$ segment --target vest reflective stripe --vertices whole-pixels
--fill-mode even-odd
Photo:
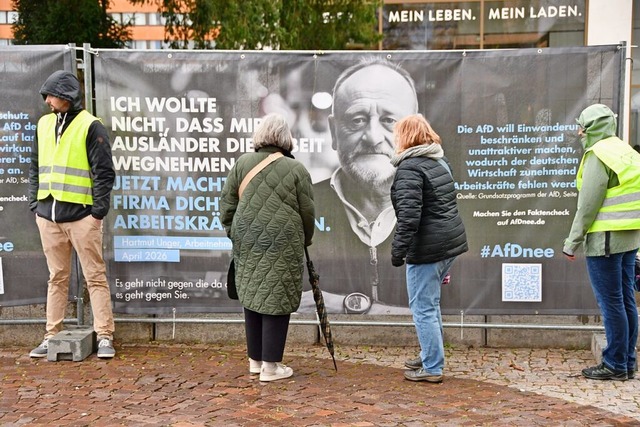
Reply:
[[[60,142],[56,145],[56,135],[55,128],[57,118],[56,114],[49,114],[41,118],[38,124],[39,178],[39,187],[37,197],[40,200],[52,195],[56,200],[87,205],[93,205],[91,173],[86,151],[86,139],[89,127],[97,118],[83,110],[74,118],[60,138]]]
[[[587,150],[584,155],[577,176],[577,184],[579,191],[582,185],[582,176],[584,161],[588,153],[593,152],[603,163],[617,174],[619,185],[611,188],[607,189],[604,202],[597,214],[595,219],[588,231],[589,232],[632,230],[640,229],[640,155],[628,144],[615,137],[611,137],[600,141]]]
[[[603,203],[603,207],[606,207],[618,204],[622,204],[640,201],[640,191],[635,193],[617,196],[614,196],[609,199],[605,199]]]

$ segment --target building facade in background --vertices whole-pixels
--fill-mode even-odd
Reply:
[[[129,46],[131,49],[160,49],[168,47],[168,43],[164,43],[164,28],[165,22],[158,10],[158,6],[152,4],[136,5],[131,4],[128,0],[112,0],[110,11],[113,18],[118,22],[132,22],[132,41]],[[13,9],[12,0],[0,0],[0,45],[10,45],[13,38],[11,24],[15,21],[17,14]]]
[[[584,46],[587,21],[587,0],[500,0],[496,1],[476,0],[467,1],[417,0],[386,0],[379,12],[379,31],[385,37],[378,47],[385,50],[424,50],[520,48],[568,46]],[[133,5],[127,0],[112,0],[111,15],[119,22],[133,22],[132,42],[129,47],[135,49],[159,49],[167,47],[164,41],[164,20],[154,4]],[[16,17],[11,0],[0,0],[0,45],[12,44],[11,24]]]

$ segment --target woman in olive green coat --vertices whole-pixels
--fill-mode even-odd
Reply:
[[[304,247],[311,244],[314,231],[314,208],[311,178],[306,168],[291,155],[292,143],[291,133],[284,117],[278,114],[269,114],[263,118],[253,137],[256,153],[246,153],[239,158],[228,176],[221,195],[221,221],[233,244],[233,255],[236,273],[236,284],[239,300],[244,308],[246,334],[250,373],[260,375],[260,381],[271,381],[290,377],[293,373],[291,368],[281,364],[286,340],[290,315],[298,309],[301,299],[304,264]],[[240,196],[239,190],[243,181],[252,169],[271,154],[279,152],[284,155],[268,165],[251,179]]]

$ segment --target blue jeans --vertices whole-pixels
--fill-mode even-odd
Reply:
[[[636,345],[638,334],[638,313],[635,298],[634,284],[635,280],[635,260],[637,249],[623,253],[613,254],[607,257],[603,256],[591,257],[586,258],[588,271],[592,287],[603,318],[607,345],[602,354],[602,361],[607,367],[616,371],[622,371],[633,370],[636,362]]]
[[[406,264],[406,275],[409,303],[421,350],[420,354],[425,372],[434,375],[441,375],[444,367],[444,348],[440,302],[442,282],[456,257],[434,263],[424,264]]]

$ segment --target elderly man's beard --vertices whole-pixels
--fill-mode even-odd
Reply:
[[[380,160],[375,162],[375,167],[369,167],[356,159],[357,153],[354,157],[353,153],[340,153],[339,156],[340,163],[344,172],[357,184],[361,185],[365,188],[374,187],[373,189],[377,191],[383,190],[389,192],[395,173],[395,169],[391,164],[387,155],[380,155]]]

